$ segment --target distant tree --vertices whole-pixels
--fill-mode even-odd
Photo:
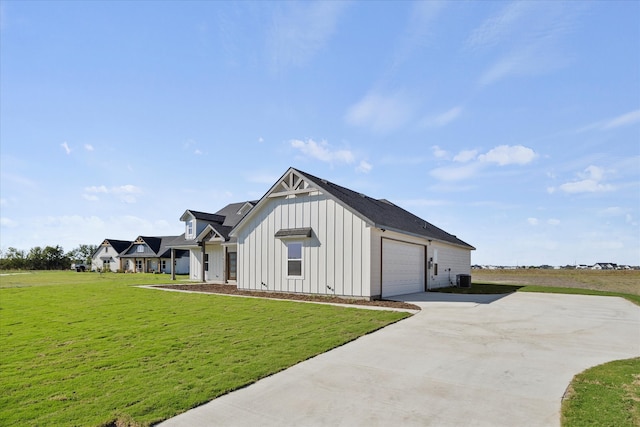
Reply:
[[[44,257],[43,250],[39,245],[35,247],[31,248],[27,256],[27,268],[31,270],[44,270],[46,265]]]
[[[97,245],[92,245],[82,244],[75,248],[66,255],[71,259],[72,262],[76,262],[81,261],[89,266],[91,263],[93,254],[95,253],[98,247]]]
[[[58,245],[54,247],[48,246],[43,250],[43,256],[45,264],[45,269],[50,270],[61,270],[70,268],[71,262],[69,257],[64,254],[63,248]]]
[[[5,270],[21,270],[26,268],[27,264],[25,253],[23,250],[19,250],[13,247],[9,247],[0,257],[0,269]]]

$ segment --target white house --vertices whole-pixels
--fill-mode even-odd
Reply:
[[[189,270],[189,252],[185,250],[172,250],[170,244],[180,236],[162,236],[158,237],[146,236],[139,236],[136,240],[132,242],[126,250],[120,254],[122,265],[122,270],[131,272],[188,274]]]
[[[127,248],[129,248],[132,242],[130,241],[111,239],[105,239],[97,248],[92,257],[91,271],[109,271],[116,272],[124,270],[122,260],[120,256]]]
[[[222,284],[236,282],[237,250],[236,239],[229,236],[230,232],[243,216],[252,209],[257,202],[252,200],[247,202],[233,203],[213,214],[187,209],[179,219],[185,223],[185,233],[171,243],[172,250],[188,250],[190,262],[189,268],[191,280]]]
[[[237,285],[239,289],[318,294],[372,299],[422,291],[456,284],[457,274],[470,275],[470,254],[474,247],[452,235],[386,200],[372,198],[291,167],[250,210],[244,214],[228,235],[228,239],[218,239],[227,254],[237,249]],[[224,237],[224,233],[212,226],[210,232],[211,238]]]

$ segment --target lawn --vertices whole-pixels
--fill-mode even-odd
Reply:
[[[168,276],[145,274],[107,274],[64,272],[39,272],[0,277],[0,425],[149,425],[172,416],[403,318],[409,314],[389,311],[373,311],[314,304],[210,295],[168,292],[137,288],[132,285],[168,283]]]
[[[591,368],[579,374],[574,378],[562,404],[562,425],[566,427],[599,426],[634,427],[640,425],[640,358],[629,359],[611,362]]]

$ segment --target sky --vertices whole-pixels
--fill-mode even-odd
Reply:
[[[329,2],[85,1],[1,1],[0,10],[0,249],[61,245],[67,252],[82,244],[100,244],[105,238],[133,240],[138,236],[180,235],[185,227],[179,219],[186,209],[214,212],[233,202],[260,199],[290,166],[376,198],[387,199],[478,248],[472,252],[472,264],[517,265],[566,265],[610,262],[640,266],[640,2],[636,1]]]

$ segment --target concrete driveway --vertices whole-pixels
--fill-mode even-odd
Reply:
[[[297,365],[245,388],[221,397],[165,422],[161,426],[472,426],[559,426],[561,398],[573,376],[589,367],[613,360],[640,356],[640,308],[621,298],[529,293],[517,293],[506,296],[458,295],[430,293],[406,296],[401,299],[420,305],[423,310],[412,317]]]

